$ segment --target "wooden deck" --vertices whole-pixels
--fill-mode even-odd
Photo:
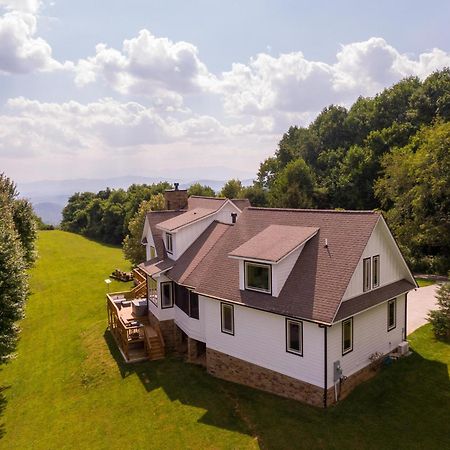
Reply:
[[[107,295],[107,307],[109,328],[114,338],[123,357],[126,362],[136,362],[144,360],[149,360],[160,359],[165,356],[164,341],[159,327],[155,328],[151,326],[147,314],[147,299],[142,298],[142,293],[147,292],[146,286],[141,286],[147,282],[138,279],[139,283],[132,291],[117,292]]]

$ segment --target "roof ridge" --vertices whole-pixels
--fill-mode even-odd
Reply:
[[[368,214],[381,215],[381,212],[374,210],[347,210],[325,209],[315,209],[287,208],[265,207],[255,207],[251,206],[246,209],[249,210],[270,211],[293,212],[297,212],[320,213],[334,213],[339,214],[337,213],[348,214]]]

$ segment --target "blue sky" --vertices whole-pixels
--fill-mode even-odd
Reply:
[[[331,103],[349,105],[360,95],[370,95],[408,75],[426,76],[434,70],[450,64],[450,2],[386,1],[227,1],[81,1],[0,0],[0,169],[19,181],[87,177],[99,178],[132,174],[170,176],[171,171],[190,174],[185,178],[207,178],[208,167],[223,166],[240,176],[254,174],[262,160],[273,152],[283,132],[292,124],[306,125],[324,107]]]

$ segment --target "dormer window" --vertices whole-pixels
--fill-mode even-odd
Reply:
[[[251,262],[245,260],[245,288],[249,290],[253,290],[270,294],[272,289],[271,270],[271,265]]]
[[[166,233],[166,249],[168,253],[173,253],[173,239],[172,234],[168,233]]]

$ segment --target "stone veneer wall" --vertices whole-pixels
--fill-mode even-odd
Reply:
[[[379,371],[381,367],[382,358],[378,364],[370,364],[356,372],[350,376],[342,382],[340,388],[339,401],[345,399],[353,390],[356,387],[360,384],[373,378]],[[334,385],[327,390],[327,405],[329,406],[336,403],[335,398],[335,390]]]
[[[209,348],[206,348],[206,358],[207,372],[219,378],[245,385],[285,397],[301,401],[316,406],[323,407],[324,389],[279,373],[217,351]]]
[[[175,332],[176,326],[174,320],[159,321],[154,314],[149,311],[148,316],[151,325],[155,327],[159,324],[164,341],[165,345],[165,351],[168,353],[175,351]]]

